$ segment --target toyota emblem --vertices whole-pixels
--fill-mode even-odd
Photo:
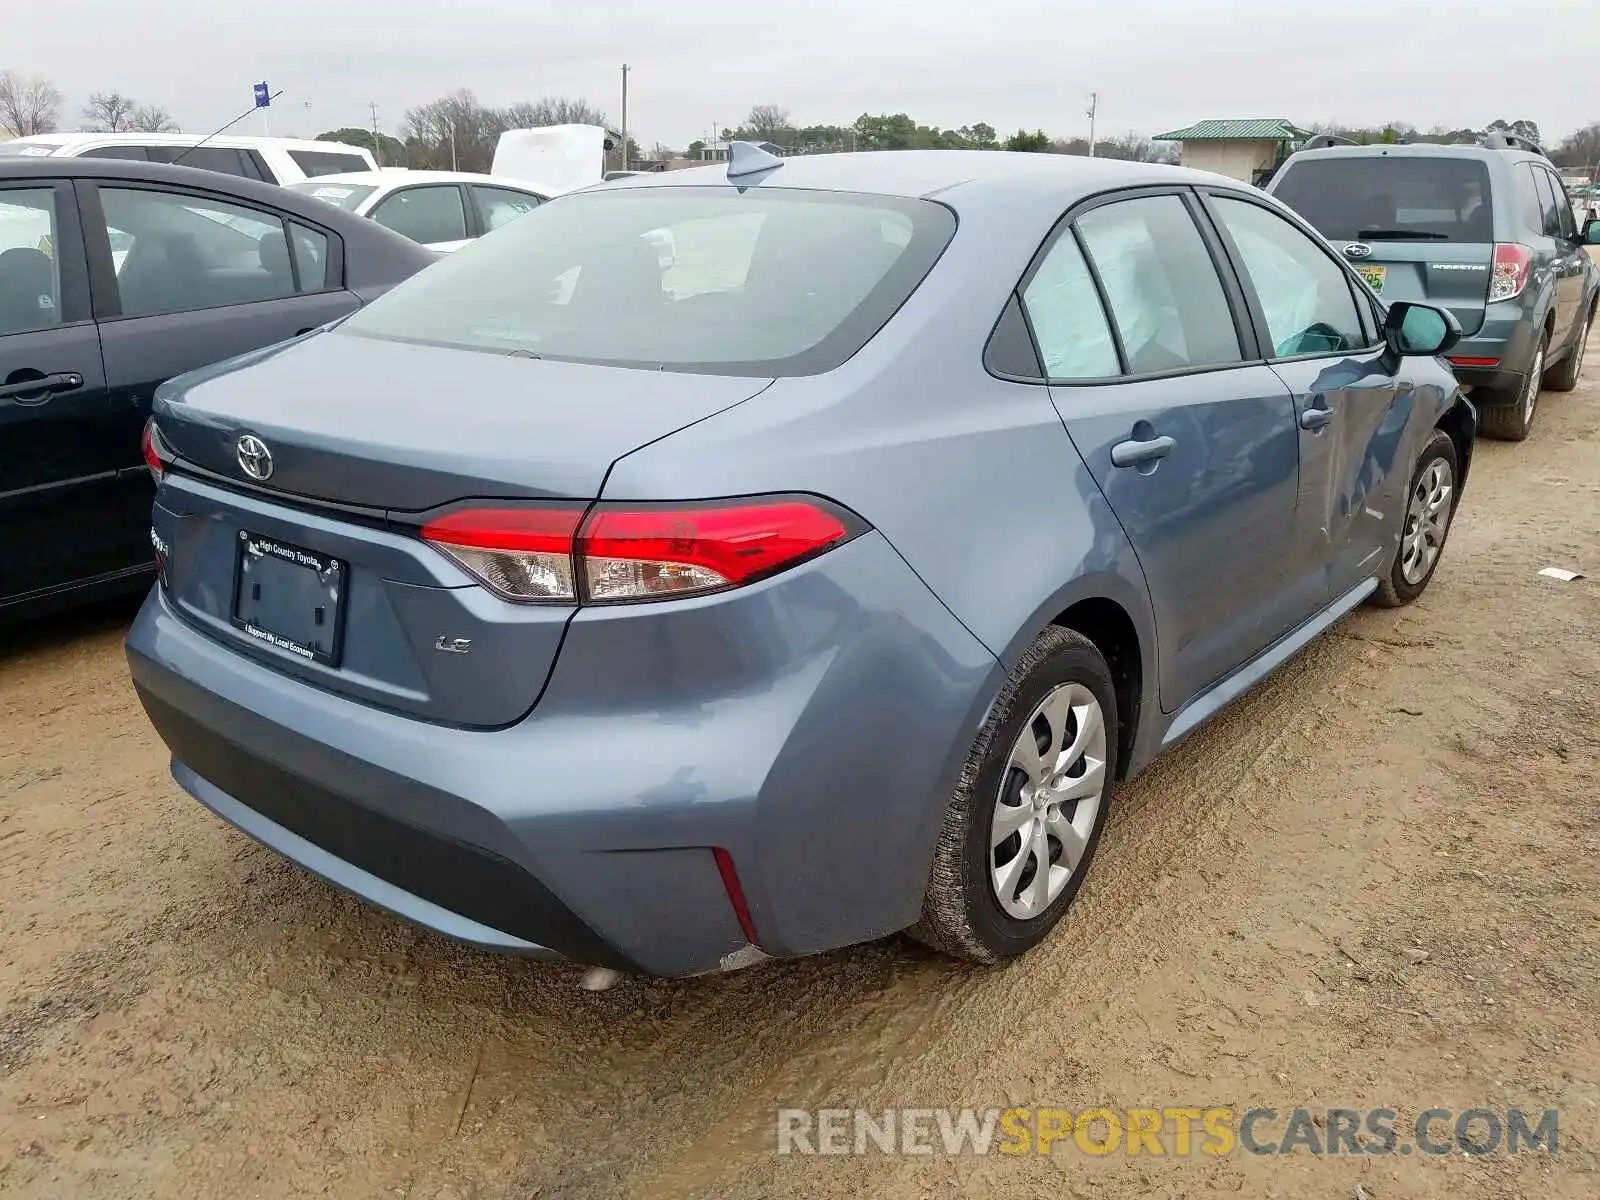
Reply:
[[[1354,242],[1347,245],[1344,249],[1344,254],[1353,259],[1364,259],[1370,257],[1373,252],[1371,246],[1358,242]]]
[[[253,434],[246,434],[239,437],[236,443],[236,454],[238,462],[246,474],[259,481],[265,481],[271,477],[274,467],[272,455],[263,441]]]

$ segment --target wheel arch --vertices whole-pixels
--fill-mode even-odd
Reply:
[[[1118,730],[1117,779],[1127,779],[1135,753],[1145,691],[1145,654],[1136,624],[1126,609],[1116,601],[1102,596],[1091,596],[1077,601],[1056,615],[1049,624],[1069,629],[1089,639],[1104,659],[1111,674],[1117,702]]]
[[[1478,419],[1476,411],[1468,400],[1458,392],[1450,406],[1435,423],[1435,428],[1444,432],[1449,436],[1455,448],[1457,461],[1457,490],[1464,488],[1468,475],[1477,434]]]

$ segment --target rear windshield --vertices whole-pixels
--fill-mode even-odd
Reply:
[[[348,153],[296,150],[289,150],[288,154],[290,158],[308,178],[327,175],[371,170],[371,164],[361,155]]]
[[[546,204],[398,286],[339,326],[345,332],[489,351],[624,366],[755,376],[810,374],[831,369],[849,358],[881,327],[921,281],[954,233],[956,219],[946,207],[928,200],[764,188],[647,187],[571,194]]]
[[[0,141],[0,157],[49,157],[61,147],[51,143],[30,142],[21,140]]]
[[[1396,155],[1392,156],[1308,158],[1290,165],[1272,188],[1273,194],[1296,210],[1329,239],[1342,241],[1403,240],[1493,243],[1490,178],[1485,163],[1472,159]]]
[[[330,203],[350,211],[355,211],[362,201],[377,189],[372,185],[334,184],[311,181],[303,181],[288,186],[290,190]]]

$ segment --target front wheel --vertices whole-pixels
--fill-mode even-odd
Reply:
[[[1387,577],[1382,580],[1372,600],[1382,607],[1397,607],[1412,602],[1426,589],[1442,554],[1457,499],[1458,462],[1454,444],[1445,432],[1435,430],[1420,456],[1412,478],[1402,535]]]
[[[1076,632],[1052,625],[1028,649],[1005,684],[968,757],[940,833],[919,922],[908,931],[916,940],[955,957],[992,964],[1016,957],[1041,942],[1066,911],[1081,886],[1100,837],[1117,768],[1118,716],[1115,691],[1106,663],[1094,644]]]

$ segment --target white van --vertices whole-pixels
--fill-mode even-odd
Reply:
[[[0,143],[0,158],[89,157],[172,163],[283,185],[331,174],[378,169],[369,150],[341,143],[272,137],[225,134],[207,138],[197,134],[112,133],[75,132],[32,135]]]

